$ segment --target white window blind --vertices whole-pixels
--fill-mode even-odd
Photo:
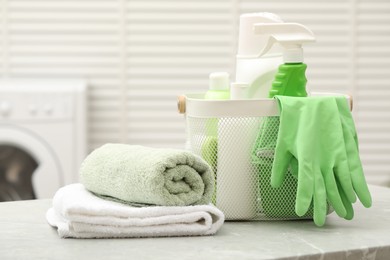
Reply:
[[[370,181],[374,183],[380,183],[390,186],[390,74],[390,1],[382,0],[362,0],[355,3],[356,15],[356,55],[355,59],[356,65],[354,82],[356,86],[355,96],[357,105],[356,110],[356,118],[359,132],[361,156]]]
[[[313,91],[352,93],[355,103],[354,113],[360,137],[361,154],[369,181],[376,183],[390,182],[390,118],[390,91],[388,87],[390,80],[390,2],[385,0],[299,0],[295,1],[281,0],[69,0],[0,0],[0,75],[4,77],[85,78],[89,84],[89,138],[90,150],[107,142],[120,142],[160,147],[184,147],[185,134],[183,117],[176,112],[176,96],[183,93],[207,91],[208,73],[216,71],[227,71],[234,77],[235,58],[238,20],[241,13],[266,11],[277,13],[286,21],[303,23],[313,30],[317,38],[317,43],[305,46],[305,60],[308,65],[307,75],[309,89]]]
[[[185,135],[183,118],[176,111],[176,98],[178,94],[196,91],[205,91],[208,86],[208,73],[218,70],[232,71],[234,44],[232,30],[233,17],[230,1],[201,0],[187,1],[169,0],[171,1],[126,1],[126,73],[128,117],[126,139],[132,143],[150,144],[154,146],[174,146],[183,147]]]

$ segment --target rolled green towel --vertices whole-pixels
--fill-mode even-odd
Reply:
[[[211,168],[204,160],[188,151],[171,149],[160,149],[141,146],[120,144],[105,144],[88,155],[82,164],[80,171],[80,175],[81,183],[90,191],[103,198],[121,202],[136,206],[156,205],[169,206],[179,206],[203,204],[209,204],[214,188],[214,177]]]

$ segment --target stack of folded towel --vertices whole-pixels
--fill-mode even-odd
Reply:
[[[224,214],[210,203],[211,198],[214,188],[214,179],[210,166],[201,158],[189,152],[171,149],[158,149],[120,144],[107,144],[92,152],[84,161],[80,170],[81,183],[68,185],[60,189],[55,195],[53,201],[53,207],[48,210],[46,217],[50,225],[57,227],[60,237],[89,238],[182,236],[208,235],[215,234],[224,222]]]

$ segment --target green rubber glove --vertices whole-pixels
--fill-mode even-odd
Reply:
[[[343,202],[347,197],[348,201],[356,200],[349,171],[348,159],[344,142],[342,123],[338,115],[338,107],[333,97],[298,97],[276,96],[280,110],[280,124],[271,179],[271,185],[276,188],[283,183],[288,166],[295,157],[298,163],[298,184],[295,208],[296,214],[303,217],[312,202],[314,207],[314,223],[321,227],[325,222],[328,200],[339,216],[345,218],[348,214]],[[339,194],[345,192],[345,198]],[[338,187],[342,188],[341,192]]]
[[[354,121],[351,114],[347,101],[344,97],[335,97],[337,104],[339,112],[339,116],[342,124],[344,141],[346,150],[351,178],[354,189],[360,200],[365,207],[370,207],[372,203],[371,197],[364,175],[358,151],[358,141]],[[339,183],[337,183],[338,188],[342,201],[347,213],[346,214],[345,219],[350,220],[354,217],[354,212],[352,204],[355,200],[350,201],[347,197],[343,189]],[[291,171],[293,175],[297,178],[298,172],[298,163],[295,157],[291,160]]]

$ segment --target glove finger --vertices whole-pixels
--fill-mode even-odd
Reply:
[[[363,171],[360,160],[357,163],[356,161],[357,165],[352,165],[353,170],[352,175],[352,183],[355,191],[359,199],[363,205],[367,208],[371,207],[372,203],[372,200],[370,192],[367,185]]]
[[[354,216],[354,211],[352,205],[352,204],[348,199],[345,194],[341,186],[338,183],[338,188],[340,195],[341,198],[343,203],[346,210],[346,214],[344,218],[344,219],[348,220],[352,220]]]
[[[320,172],[316,172],[315,175],[315,185],[313,201],[314,207],[314,221],[317,226],[323,226],[325,223],[327,211],[327,207],[326,192],[325,185],[322,174]]]
[[[296,199],[295,209],[297,216],[303,216],[308,210],[312,201],[314,189],[314,174],[313,169],[310,164],[306,162],[302,162],[298,161],[299,166],[298,171],[298,183]]]
[[[348,162],[343,160],[343,161],[337,164],[333,169],[336,176],[347,197],[351,203],[357,202],[356,201],[356,197],[354,189],[352,183],[349,165],[348,166]]]
[[[349,160],[349,165],[351,180],[354,190],[359,199],[364,206],[368,208],[372,205],[372,200],[365,178],[364,174],[363,169],[359,155],[358,148],[354,141],[353,137],[349,131],[345,136],[345,139],[349,142],[347,153]]]
[[[339,192],[338,186],[335,179],[333,171],[329,168],[324,174],[324,178],[326,190],[327,197],[330,203],[336,212],[338,216],[342,217],[343,218],[345,217],[347,213],[342,200],[341,195]]]
[[[349,166],[352,185],[355,192],[362,204],[366,207],[370,207],[372,204],[372,200],[365,178],[358,150],[358,146],[354,143],[354,139],[350,132],[345,134],[345,138],[349,144],[347,147],[347,153],[349,160],[348,159]]]
[[[372,204],[372,199],[365,179],[364,174],[359,155],[358,142],[355,125],[347,103],[345,99],[339,98],[341,99],[336,99],[337,104],[339,109],[341,122],[343,127],[343,133],[345,142],[352,184],[354,189],[362,204],[366,207],[370,207]]]
[[[281,186],[284,181],[292,156],[293,155],[286,150],[282,148],[277,146],[275,150],[275,152],[272,170],[271,181],[271,186],[275,188],[277,188]]]

